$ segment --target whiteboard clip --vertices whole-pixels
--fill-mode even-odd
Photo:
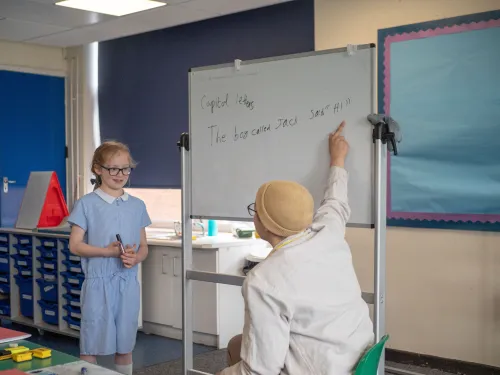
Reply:
[[[355,55],[354,54],[357,50],[357,45],[349,44],[347,46],[347,52],[349,56]]]
[[[235,69],[239,71],[241,67],[241,62],[243,61],[239,59],[235,59],[234,61],[234,65]]]

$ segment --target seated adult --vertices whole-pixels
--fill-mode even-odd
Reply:
[[[374,334],[367,304],[363,301],[360,287],[353,267],[350,249],[345,240],[345,229],[350,213],[347,195],[348,174],[344,168],[344,163],[349,147],[342,133],[344,122],[329,137],[330,164],[329,175],[323,201],[315,214],[313,198],[306,188],[294,182],[286,181],[271,181],[261,186],[256,195],[255,203],[249,206],[249,212],[253,213],[256,230],[261,237],[272,245],[273,249],[266,259],[249,272],[242,288],[245,305],[245,321],[243,334],[232,339],[228,346],[228,366],[219,375],[238,375],[242,374],[263,375],[350,375],[362,355],[373,344]]]

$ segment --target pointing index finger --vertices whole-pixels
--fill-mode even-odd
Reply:
[[[338,128],[337,129],[337,130],[332,133],[333,138],[334,137],[336,137],[340,136],[345,126],[345,121],[342,121]]]

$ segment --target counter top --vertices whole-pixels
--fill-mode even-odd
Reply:
[[[220,233],[216,236],[212,237],[205,236],[205,237],[198,238],[192,241],[192,245],[193,249],[215,249],[223,247],[256,246],[266,247],[267,243],[260,239],[249,238],[247,239],[240,239],[235,237],[230,233]],[[159,246],[181,247],[181,239],[168,238],[168,235],[153,229],[147,231],[148,245]]]
[[[193,249],[217,249],[223,247],[229,247],[250,246],[264,247],[268,246],[267,242],[260,239],[249,238],[247,239],[239,239],[235,237],[230,233],[220,233],[216,236],[212,237],[204,236],[192,241],[192,245]],[[182,243],[181,239],[174,238],[174,233],[170,230],[151,228],[147,228],[148,245],[153,246],[181,247]],[[70,238],[68,233],[53,233],[41,232],[30,230],[11,228],[0,228],[0,233],[8,233],[30,235],[45,237]],[[196,231],[194,234],[197,235]]]

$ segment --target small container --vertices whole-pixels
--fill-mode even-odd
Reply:
[[[218,234],[218,229],[217,222],[214,220],[208,220],[208,236],[217,236]]]

